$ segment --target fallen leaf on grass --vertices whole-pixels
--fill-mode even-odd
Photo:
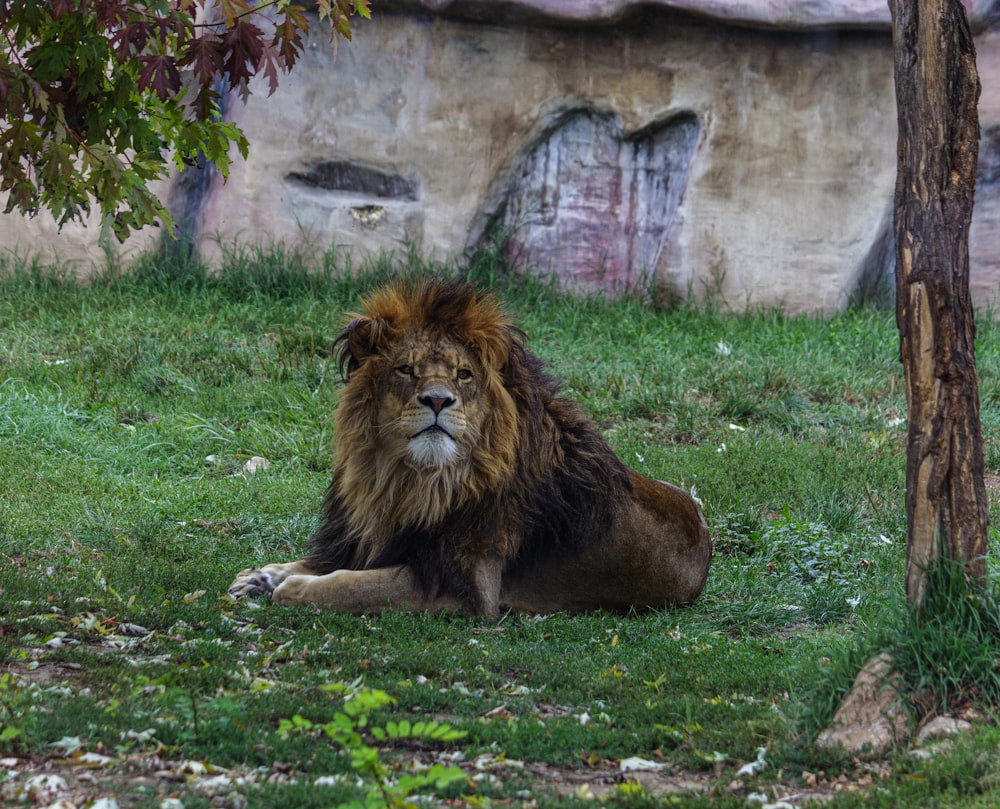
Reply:
[[[40,804],[49,802],[60,793],[68,791],[69,787],[65,779],[58,775],[52,774],[41,774],[30,777],[25,783],[24,794],[32,801]]]
[[[484,719],[497,719],[495,718],[505,719],[511,721],[516,717],[503,705],[501,705],[486,712],[483,716]]]
[[[258,456],[254,456],[245,462],[243,469],[247,474],[254,475],[260,471],[267,471],[270,467],[270,462],[265,458]]]
[[[147,742],[154,738],[156,732],[156,728],[149,728],[142,731],[128,730],[121,733],[119,738],[123,741],[130,741]]]
[[[619,761],[619,768],[621,772],[650,771],[658,771],[663,769],[664,764],[638,757],[631,757]]]
[[[110,634],[112,630],[107,626],[107,622],[100,616],[91,612],[84,612],[70,617],[70,623],[77,629],[86,632],[92,632],[101,635],[106,635]]]
[[[97,769],[110,766],[116,762],[113,758],[96,753],[77,751],[68,758],[69,763],[79,767]]]
[[[238,776],[233,776],[224,773],[210,778],[199,778],[194,786],[200,791],[213,795],[224,791],[228,791],[237,786],[245,786],[247,783],[246,779]]]
[[[482,771],[497,768],[505,768],[524,769],[524,762],[514,759],[508,759],[504,753],[499,754],[483,754],[477,757],[473,760],[472,765],[476,770]]]
[[[752,793],[747,796],[747,802],[752,806],[759,804],[759,809],[795,809],[795,805],[783,800],[779,800],[775,802],[770,802],[768,797],[761,793]]]
[[[501,692],[510,696],[525,696],[532,693],[532,689],[524,684],[520,685],[513,683],[507,683],[501,688]]]
[[[765,757],[767,750],[763,748],[758,748],[756,760],[742,766],[737,772],[737,777],[748,777],[756,775],[768,766]]]
[[[157,777],[169,779],[181,779],[193,777],[197,778],[206,775],[214,769],[202,762],[191,760],[184,760],[171,769],[165,769],[157,770],[155,774]]]
[[[59,740],[48,745],[48,747],[53,749],[55,755],[63,757],[68,757],[80,750],[84,746],[80,737],[71,737],[65,736]]]
[[[149,634],[150,630],[140,625],[128,622],[123,622],[118,627],[118,633],[127,636],[143,636]]]
[[[457,681],[452,684],[450,689],[446,688],[439,689],[441,693],[446,693],[451,690],[463,696],[481,697],[483,694],[482,690],[478,689],[469,689],[465,682]]]

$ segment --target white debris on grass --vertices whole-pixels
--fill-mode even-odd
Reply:
[[[620,761],[619,766],[620,771],[624,773],[642,771],[658,771],[663,769],[664,764],[639,757],[630,757]]]
[[[757,759],[742,766],[737,772],[737,777],[751,777],[756,775],[765,769],[768,765],[765,759],[767,748],[760,747],[757,752]]]
[[[243,464],[243,468],[244,472],[250,475],[254,475],[260,472],[267,471],[271,465],[267,459],[260,456],[253,456]]]
[[[61,793],[68,791],[69,787],[65,779],[55,774],[44,773],[30,777],[26,780],[23,793],[28,799],[37,804],[43,804],[49,802]]]

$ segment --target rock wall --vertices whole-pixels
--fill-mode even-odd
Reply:
[[[501,233],[520,267],[556,274],[573,288],[610,293],[640,287],[663,297],[710,296],[733,307],[781,306],[792,312],[837,310],[857,295],[878,292],[891,269],[890,230],[896,142],[891,44],[885,0],[850,3],[781,1],[735,3],[689,0],[643,4],[622,0],[528,0],[510,3],[433,0],[405,3],[385,1],[371,22],[356,22],[353,41],[333,48],[317,22],[302,61],[271,98],[258,91],[246,105],[232,100],[228,112],[246,130],[252,145],[248,160],[236,162],[225,186],[209,167],[187,171],[164,190],[190,244],[211,262],[231,240],[301,242],[320,251],[336,245],[358,261],[378,251],[411,249],[444,259]],[[992,0],[972,4],[984,91],[980,112],[984,133],[978,202],[971,237],[973,287],[978,304],[992,303],[1000,270],[1000,91],[990,79],[1000,74],[1000,49]],[[36,250],[82,262],[102,258],[97,227],[65,229],[57,239],[41,216],[25,224],[19,217],[0,217],[0,243],[21,252]],[[125,246],[126,253],[148,247],[156,235],[141,234]]]

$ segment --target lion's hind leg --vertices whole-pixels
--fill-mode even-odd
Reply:
[[[227,592],[230,597],[237,599],[252,596],[270,596],[278,586],[290,576],[311,573],[311,569],[305,560],[298,560],[293,562],[269,564],[261,568],[251,568],[245,569],[238,573]]]

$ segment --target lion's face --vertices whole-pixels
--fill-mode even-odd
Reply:
[[[480,379],[482,372],[478,361],[466,347],[447,337],[432,338],[419,333],[406,338],[390,352],[381,372],[378,418],[380,440],[391,446],[405,447],[410,461],[421,468],[445,468],[468,457],[480,434],[482,411]]]

